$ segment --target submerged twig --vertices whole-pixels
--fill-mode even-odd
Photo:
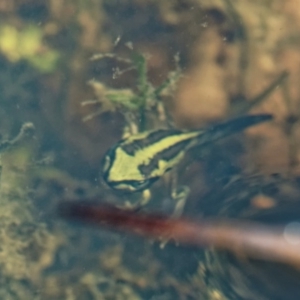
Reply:
[[[233,109],[232,115],[239,115],[243,114],[248,113],[251,109],[260,104],[274,92],[279,86],[283,84],[288,77],[288,72],[284,71],[264,90],[259,94],[245,103],[244,102],[239,105]]]
[[[32,135],[34,131],[34,125],[31,123],[26,123],[21,127],[20,131],[16,137],[10,140],[6,140],[1,142],[0,145],[0,152],[2,152],[6,151],[11,148],[18,145],[19,143],[20,142],[27,137]]]
[[[121,57],[116,54],[112,53],[97,53],[99,54],[94,54],[90,59],[91,61],[100,60],[106,58],[114,59],[118,61],[130,64],[131,62],[131,60],[126,58]]]
[[[103,206],[87,205],[72,203],[67,203],[60,210],[63,216],[69,218],[82,221],[93,224],[115,228],[122,231],[128,231],[140,235],[160,239],[174,240],[178,243],[185,245],[193,245],[203,247],[213,247],[230,251],[239,256],[248,257],[262,260],[280,262],[289,264],[295,267],[300,267],[300,232],[295,231],[295,227],[291,226],[272,226],[264,225],[259,223],[234,220],[218,220],[216,219],[204,220],[196,222],[181,218],[176,219],[154,214],[144,214],[131,211],[121,210],[113,207]]]

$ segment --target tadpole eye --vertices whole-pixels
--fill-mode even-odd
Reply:
[[[145,179],[147,180],[137,181],[132,181],[131,180],[130,185],[134,187],[135,191],[140,191],[144,190],[148,188],[157,180],[158,180],[159,177],[152,177],[154,178]]]
[[[123,192],[127,192],[131,193],[141,191],[148,188],[151,184],[149,181],[150,180],[138,181],[134,180],[114,181],[107,181],[106,179],[106,182],[109,186],[115,190],[118,190]]]
[[[102,170],[105,174],[108,171],[111,165],[111,159],[109,155],[105,155],[105,156],[102,162]]]
[[[134,190],[141,190],[145,189],[150,186],[149,180],[144,180],[142,181],[134,181],[130,184],[136,189]]]
[[[109,170],[112,166],[113,165],[116,158],[116,149],[118,148],[118,144],[116,144],[116,145],[112,147],[107,151],[102,160],[102,170],[103,174],[108,174]]]

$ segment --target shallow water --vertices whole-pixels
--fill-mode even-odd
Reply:
[[[90,199],[119,206],[128,201],[132,204],[141,200],[143,194],[125,195],[113,191],[101,180],[101,162],[106,151],[123,137],[138,131],[175,127],[186,130],[200,128],[226,120],[243,112],[274,114],[275,120],[206,147],[188,152],[179,168],[177,187],[188,186],[190,190],[183,214],[186,218],[223,217],[254,220],[265,223],[286,223],[299,220],[298,206],[299,196],[299,119],[298,115],[299,101],[299,16],[294,1],[242,1],[188,1],[184,4],[173,1],[115,1],[95,0],[35,1],[9,1],[0,3],[0,84],[1,92],[0,105],[2,166],[1,170],[0,299],[213,299],[299,299],[299,271],[290,266],[238,258],[228,253],[167,243],[163,249],[159,242],[60,218],[57,209],[63,201],[86,201]],[[171,214],[175,205],[170,195],[168,174],[151,187],[151,200],[141,211]],[[284,71],[289,73],[267,97],[258,98]],[[36,130],[31,134],[22,134],[22,124],[31,122]],[[94,60],[89,59],[96,53],[106,53],[105,58]],[[250,100],[258,100],[254,107],[248,105]]]

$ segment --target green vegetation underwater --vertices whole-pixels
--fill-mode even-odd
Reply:
[[[175,0],[45,0],[0,1],[0,256],[0,299],[134,300],[205,299],[211,300],[300,299],[299,255],[292,252],[299,247],[300,213],[299,209],[300,181],[300,118],[299,61],[300,12],[297,1]],[[199,133],[224,132],[221,124],[240,124],[228,136],[213,140],[209,136],[202,145]],[[264,117],[257,124],[229,123],[233,120],[247,120],[252,115]],[[209,228],[208,241],[214,235],[213,243],[203,243],[203,228]],[[278,228],[284,228],[284,234],[278,234]],[[195,230],[189,237],[186,230]],[[238,244],[228,242],[229,237]]]

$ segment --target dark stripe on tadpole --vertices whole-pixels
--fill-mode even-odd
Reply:
[[[144,138],[144,146],[149,146],[160,141],[161,140],[167,137],[180,134],[181,132],[180,130],[172,129],[167,130],[163,129],[159,129],[161,130],[154,131],[150,133],[149,134],[145,140]]]
[[[149,164],[142,164],[138,166],[138,168],[142,175],[144,175],[146,179],[147,178],[154,172],[152,171],[158,169],[158,163],[159,159],[157,157],[150,160]]]
[[[190,142],[190,138],[186,140],[182,141],[175,144],[155,154],[153,158],[151,160],[149,164],[143,164],[138,167],[139,171],[145,176],[147,177],[152,174],[154,170],[158,169],[158,164],[159,160],[163,160],[168,161],[172,160],[175,157],[182,151],[185,149]]]
[[[168,130],[162,129],[160,130],[154,131],[150,133],[145,137],[143,136],[142,138],[135,140],[130,141],[130,137],[127,144],[126,142],[127,142],[125,139],[123,146],[122,144],[122,149],[129,155],[133,156],[136,152],[136,151],[141,150],[150,146],[154,144],[167,137],[180,134],[182,132],[179,130]]]
[[[170,147],[163,150],[157,154],[157,157],[164,160],[168,161],[172,159],[176,156],[177,156],[179,152],[183,151],[183,149],[189,145],[191,141],[191,139],[187,139],[177,143]]]
[[[136,142],[132,142],[127,144],[122,145],[121,148],[125,153],[131,156],[134,156],[137,150],[141,149],[141,145],[139,145],[138,141],[134,141]]]

